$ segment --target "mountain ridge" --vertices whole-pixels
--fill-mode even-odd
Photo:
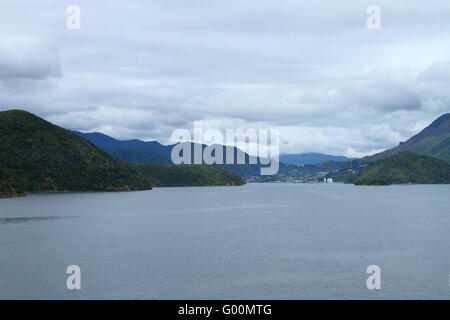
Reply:
[[[169,165],[173,164],[171,157],[172,148],[179,144],[167,145],[163,145],[156,141],[144,141],[136,139],[130,140],[120,140],[113,138],[101,133],[83,133],[72,129],[71,131],[88,140],[92,143],[109,153],[109,154],[129,163],[136,164],[154,164]],[[242,177],[247,178],[254,176],[258,176],[262,166],[260,158],[251,156],[236,147],[231,147],[236,160],[238,152],[242,154],[246,164],[226,164],[227,146],[220,145],[223,149],[223,157],[221,166],[226,169]],[[200,145],[194,142],[181,142],[184,144],[190,144],[192,157],[191,163],[194,163],[193,152],[194,145]],[[250,164],[249,158],[256,159],[257,164]],[[200,144],[203,151],[208,145]]]
[[[116,139],[103,133],[97,132],[89,132],[85,133],[75,130],[68,130],[90,141],[96,145],[104,150],[149,150],[164,153],[170,157],[170,153],[167,154],[167,151],[170,151],[172,146],[170,145],[164,145],[156,141],[145,141],[137,139],[122,140]]]

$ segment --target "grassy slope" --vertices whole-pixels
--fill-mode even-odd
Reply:
[[[440,159],[416,154],[412,152],[406,151],[394,155],[388,158],[367,164],[359,168],[358,172],[354,174],[350,174],[342,178],[343,181],[353,183],[357,185],[378,185],[401,184],[441,184],[450,183],[450,165]]]
[[[17,110],[0,112],[0,194],[8,196],[19,194],[23,192],[50,191],[90,191],[113,190],[138,190],[151,188],[147,181],[140,176],[131,166],[112,157],[89,142],[66,130],[52,124],[28,112]]]

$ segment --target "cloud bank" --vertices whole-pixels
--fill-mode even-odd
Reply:
[[[3,4],[0,14],[0,110],[16,108],[26,109],[66,128],[88,131],[100,131],[120,139],[135,138],[168,142],[172,131],[177,128],[192,128],[193,121],[199,120],[223,130],[230,128],[280,128],[282,153],[321,152],[351,156],[360,156],[394,146],[420,130],[439,115],[450,111],[450,3],[446,1],[378,1],[381,11],[381,31],[368,30],[366,26],[368,1],[314,1],[301,3],[293,0],[227,1],[116,1],[16,1]],[[66,29],[66,7],[76,3],[81,9],[81,30]]]

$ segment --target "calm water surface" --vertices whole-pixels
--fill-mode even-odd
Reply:
[[[161,188],[150,191],[126,193],[35,194],[22,198],[0,199],[0,299],[7,299],[213,299],[378,299],[382,298],[397,299],[450,299],[450,185],[422,185],[379,187],[359,187],[337,184],[250,184],[240,187]],[[366,289],[366,267],[374,263],[382,268],[382,289],[377,291]],[[67,291],[65,269],[70,265],[80,265],[82,272],[82,290]]]

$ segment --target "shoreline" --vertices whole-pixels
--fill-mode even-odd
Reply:
[[[178,188],[201,187],[238,187],[246,184],[238,185],[234,185],[230,184],[228,185],[191,185],[169,186],[154,186],[150,189],[132,190],[73,190],[69,191],[65,190],[61,191],[41,191],[25,192],[20,194],[14,195],[8,195],[0,194],[0,199],[7,199],[23,197],[34,194],[52,194],[75,193],[122,193],[135,192],[150,191],[157,188]]]

